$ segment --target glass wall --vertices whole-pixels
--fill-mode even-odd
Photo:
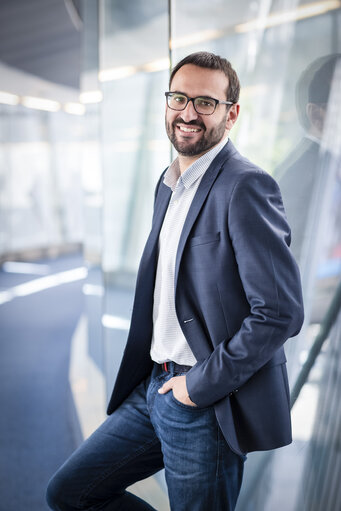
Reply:
[[[0,255],[38,249],[71,244],[80,244],[83,232],[81,178],[80,166],[81,154],[82,125],[78,116],[71,115],[64,112],[45,112],[31,109],[24,106],[0,104],[0,237]]]
[[[145,241],[149,232],[152,212],[154,188],[161,171],[169,164],[170,150],[162,115],[165,107],[163,91],[167,89],[168,71],[168,2],[159,0],[150,2],[131,2],[123,4],[119,0],[101,3],[100,78],[102,85],[103,98],[101,113],[101,124],[104,190],[103,221],[103,242],[102,265],[106,287],[104,310],[104,334],[106,371],[109,391],[115,377],[125,343],[131,310],[136,272]],[[154,63],[155,71],[148,69],[148,63]]]
[[[154,187],[161,172],[171,162],[171,152],[164,128],[164,93],[168,88],[169,66],[193,51],[208,50],[229,58],[240,77],[242,86],[240,117],[230,136],[240,152],[275,176],[280,185],[292,232],[292,249],[301,269],[306,315],[305,323],[300,335],[286,344],[293,408],[293,444],[273,452],[249,454],[238,507],[238,511],[333,511],[341,506],[341,495],[336,474],[340,474],[341,460],[338,445],[341,428],[341,409],[338,398],[341,386],[340,341],[341,318],[340,314],[341,241],[340,230],[341,164],[340,143],[341,68],[340,59],[331,56],[341,53],[341,3],[337,1],[310,2],[287,0],[264,1],[198,0],[157,0],[121,2],[117,0],[102,0],[99,5],[99,78],[103,99],[99,111],[103,188],[101,212],[101,265],[105,287],[101,321],[102,325],[103,370],[109,395],[117,373],[129,326],[137,266],[151,223]],[[142,484],[137,490],[161,511],[168,508],[164,483],[157,479],[161,494]]]

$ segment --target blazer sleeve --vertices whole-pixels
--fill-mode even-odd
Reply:
[[[268,362],[288,338],[298,333],[303,323],[303,309],[300,278],[298,268],[289,248],[290,240],[290,229],[287,223],[280,192],[277,184],[270,175],[261,171],[244,173],[235,186],[230,199],[227,218],[228,234],[231,240],[237,264],[239,274],[249,306],[249,313],[242,323],[240,328],[231,339],[223,341],[213,351],[209,358],[199,362],[188,372],[186,380],[189,396],[198,406],[209,406],[223,398],[241,386],[253,376],[264,364]],[[225,278],[220,274],[219,279]]]

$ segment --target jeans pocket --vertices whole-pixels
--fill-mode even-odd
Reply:
[[[207,407],[203,408],[196,406],[197,405],[194,406],[182,403],[174,396],[173,390],[172,389],[169,393],[172,401],[179,407],[183,408],[183,409],[195,412],[207,410],[208,409]]]

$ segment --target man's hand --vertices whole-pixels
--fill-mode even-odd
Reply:
[[[160,394],[164,394],[172,390],[174,395],[175,399],[186,405],[195,407],[197,406],[189,397],[186,384],[186,376],[177,376],[172,378],[166,382],[164,384],[158,391]]]

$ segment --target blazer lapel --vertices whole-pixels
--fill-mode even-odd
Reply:
[[[177,252],[175,270],[175,288],[176,290],[180,263],[185,245],[188,237],[195,221],[207,196],[223,165],[228,158],[237,151],[230,140],[228,142],[215,158],[205,173],[201,181],[188,212],[180,238]]]
[[[154,208],[154,212],[152,224],[152,228],[146,243],[142,258],[141,257],[140,269],[145,268],[150,271],[151,268],[150,263],[155,264],[155,255],[157,248],[159,235],[168,205],[171,195],[171,189],[162,182],[160,185],[157,195]],[[142,273],[141,271],[138,273]]]
[[[171,189],[162,182],[160,184],[156,199],[154,210],[152,230],[160,231],[164,218],[172,192]]]

